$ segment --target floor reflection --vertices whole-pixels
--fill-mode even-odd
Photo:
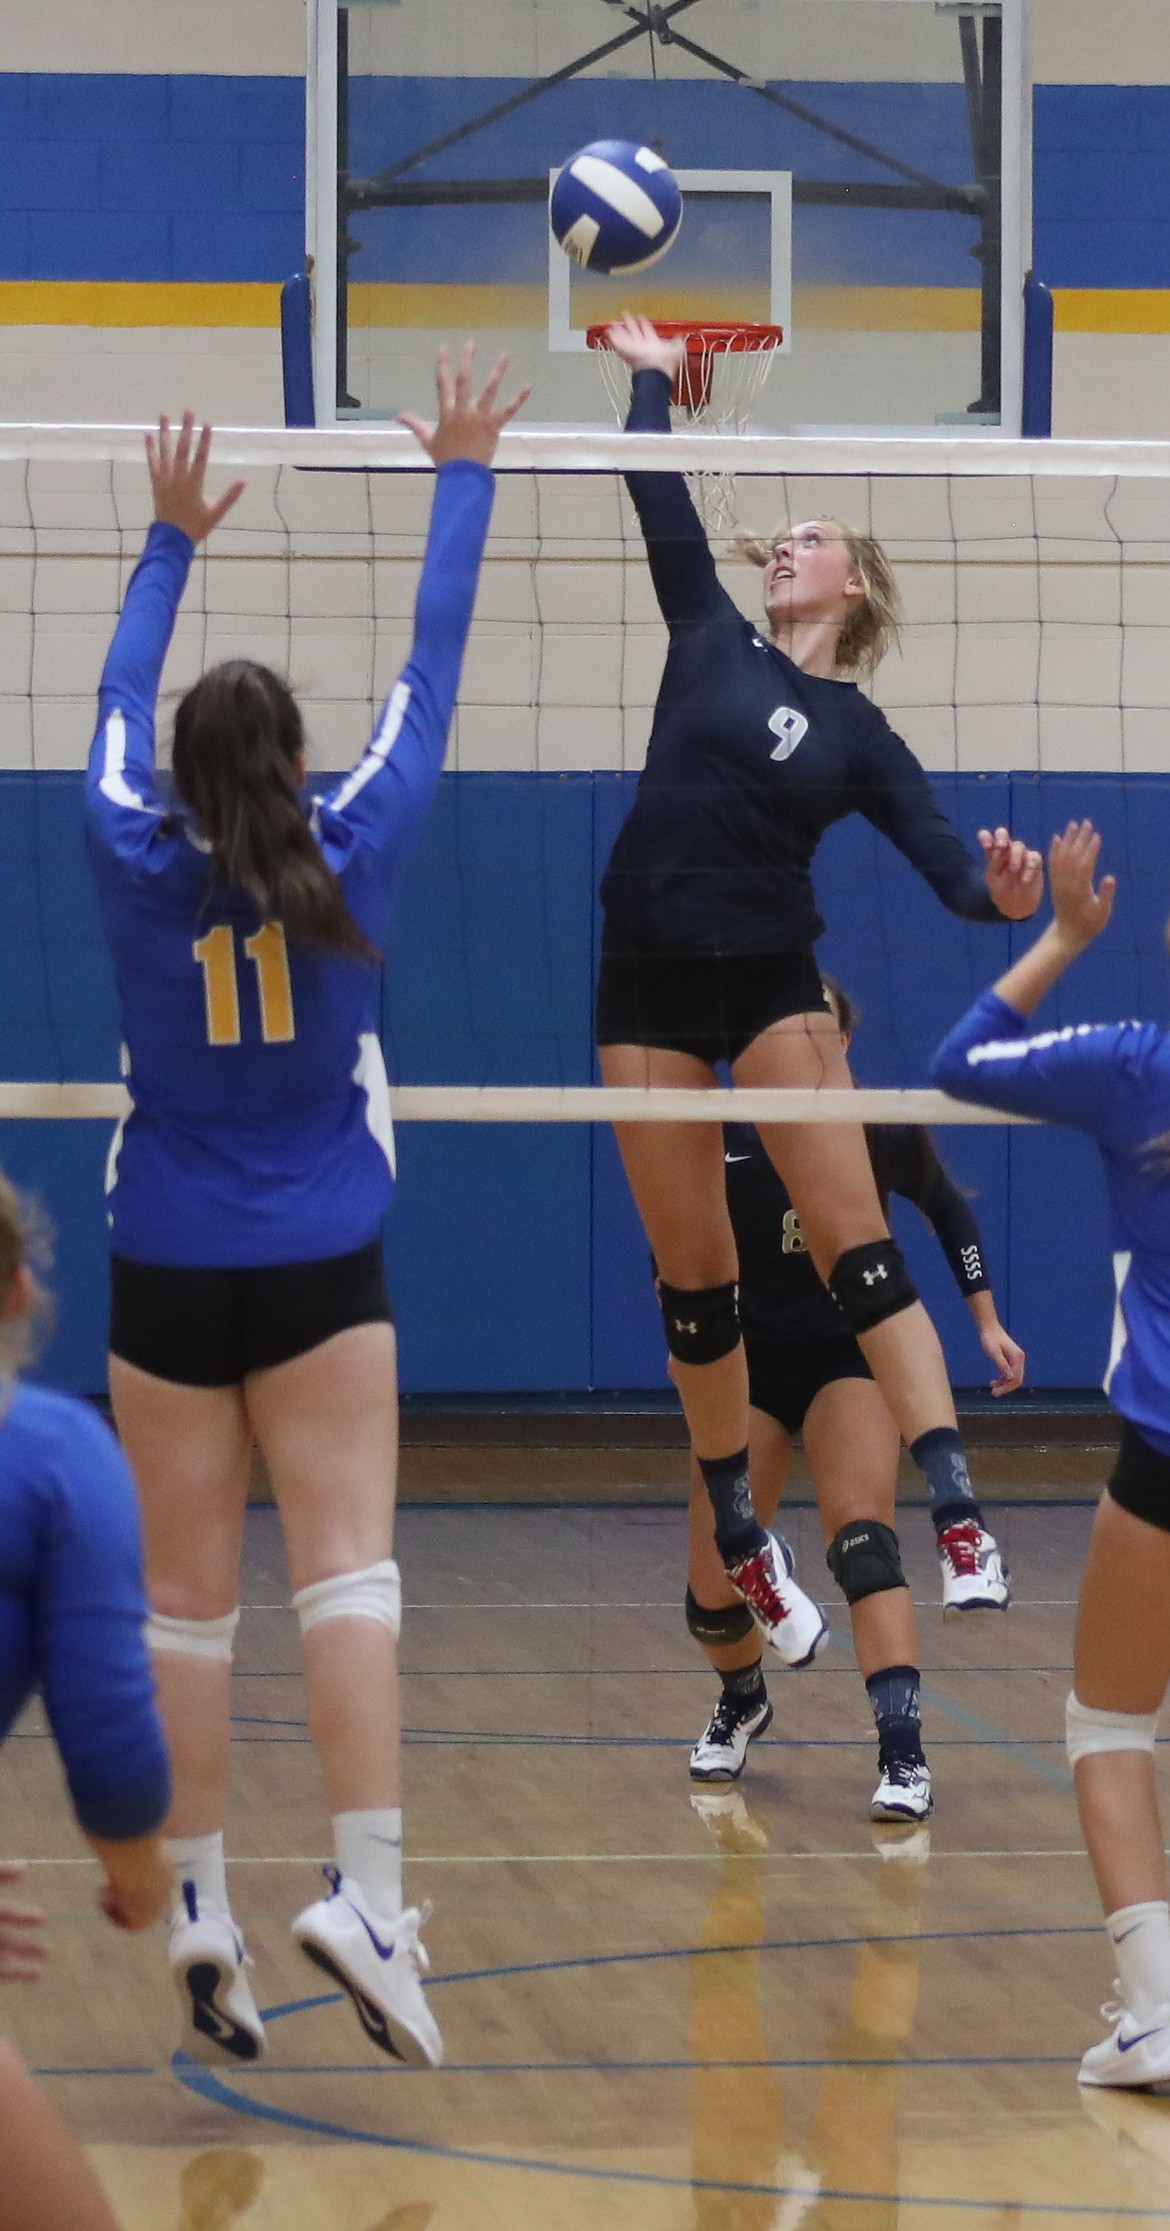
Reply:
[[[757,1950],[764,1937],[767,1823],[750,1809],[740,1791],[695,1791],[692,1802],[725,1859],[689,1968],[688,2040],[695,2067],[689,2098],[693,2231],[884,2231],[894,2231],[899,2208],[898,2105],[899,2064],[918,2009],[919,1957],[917,1943],[929,1830],[874,1831],[881,1863],[873,1872],[873,1902],[858,1931],[868,1939],[857,1952],[845,2019],[830,2048],[834,2063],[820,2075],[808,2130],[789,2129],[782,2072],[766,2064],[772,2052],[763,2015],[768,1977]],[[822,2197],[851,2191],[884,2196],[870,2201]],[[753,2192],[706,2189],[722,2184],[767,2188]],[[723,1943],[743,1948],[714,1957],[708,1949]]]

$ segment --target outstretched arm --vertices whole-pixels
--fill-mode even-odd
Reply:
[[[719,582],[705,531],[681,473],[638,471],[625,476],[646,541],[648,564],[663,617],[670,628],[699,624],[725,611],[738,617],[737,609]],[[669,405],[671,386],[684,352],[682,340],[661,338],[651,321],[627,313],[608,329],[610,346],[632,371],[633,385],[627,432],[671,432]]]
[[[214,502],[203,494],[212,436],[206,424],[195,440],[193,416],[187,412],[176,437],[167,418],[160,418],[158,434],[145,437],[156,517],[128,589],[101,678],[97,727],[90,753],[87,792],[91,829],[107,851],[133,855],[149,842],[163,810],[155,778],[155,714],[161,674],[195,546],[208,535],[237,501],[245,484],[236,481]]]
[[[1044,887],[1041,859],[1003,829],[978,833],[984,860],[972,856],[941,809],[922,765],[877,709],[872,707],[872,724],[867,730],[855,794],[857,809],[890,839],[931,887],[948,910],[963,918],[988,922],[1025,918],[1036,911]]]
[[[359,764],[321,804],[322,829],[338,845],[363,848],[376,870],[377,889],[371,898],[388,910],[387,863],[400,857],[414,837],[432,799],[440,777],[470,624],[495,487],[490,467],[501,431],[529,395],[526,387],[504,406],[496,401],[508,358],[501,356],[478,397],[472,389],[474,342],[467,342],[453,370],[446,348],[439,350],[437,370],[438,417],[434,425],[410,416],[403,418],[438,468],[426,553],[417,595],[411,657],[384,704],[371,742]],[[366,932],[378,943],[385,924],[372,922]]]
[[[1151,1089],[1159,1107],[1163,1105],[1170,1066],[1170,1042],[1152,1024],[1076,1025],[1028,1036],[1028,1019],[1068,966],[1108,924],[1116,887],[1112,876],[1093,883],[1101,840],[1088,821],[1070,824],[1049,848],[1049,868],[1055,917],[1027,953],[982,994],[939,1047],[931,1063],[932,1078],[953,1096],[1004,1110],[1070,1124],[1104,1141],[1129,1136],[1136,1115],[1140,1134],[1145,1103]]]

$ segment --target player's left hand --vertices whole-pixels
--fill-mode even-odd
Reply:
[[[462,459],[491,465],[500,434],[532,392],[527,384],[507,403],[497,407],[498,391],[509,362],[507,355],[498,357],[479,397],[474,397],[472,383],[476,342],[469,339],[462,346],[453,373],[448,348],[440,347],[437,358],[436,385],[439,408],[438,423],[433,427],[411,414],[401,413],[398,420],[412,431],[436,467],[449,460]]]
[[[0,1896],[0,1982],[35,1982],[40,1979],[46,1955],[42,1934],[46,1918],[42,1910]],[[0,1862],[0,1884],[20,1881],[24,1870],[18,1862]]]
[[[989,1389],[994,1397],[1006,1395],[1018,1390],[1023,1380],[1026,1361],[1025,1353],[1001,1324],[996,1321],[979,1330],[980,1343],[985,1353],[996,1369],[998,1376]]]
[[[988,890],[1000,914],[1008,920],[1025,920],[1036,912],[1043,894],[1044,880],[1041,855],[1013,838],[1007,828],[999,827],[993,832],[985,829],[978,831],[978,839],[985,856]]]
[[[152,487],[155,519],[175,526],[197,544],[206,538],[243,494],[245,482],[236,480],[217,500],[209,501],[204,494],[204,481],[210,455],[213,430],[205,423],[195,441],[193,413],[185,412],[177,437],[167,417],[160,416],[158,434],[146,435],[146,451]]]

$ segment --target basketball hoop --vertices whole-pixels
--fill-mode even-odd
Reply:
[[[724,324],[711,322],[655,320],[655,329],[662,339],[682,339],[686,350],[674,379],[670,403],[689,420],[714,432],[744,433],[751,415],[785,335],[779,326],[759,323]],[[725,475],[692,476],[692,488],[706,525],[715,532],[729,532],[735,525],[734,485]],[[595,324],[586,329],[587,346],[598,353],[605,385],[619,422],[625,417],[629,394],[624,365],[611,346],[608,324]]]
[[[768,377],[774,355],[784,342],[783,330],[779,326],[757,323],[726,324],[689,321],[655,321],[655,329],[662,339],[682,339],[686,350],[672,387],[672,404],[714,431],[744,432],[751,408]],[[585,338],[590,349],[600,352],[607,389],[620,416],[625,406],[624,386],[610,341],[608,323],[589,326]],[[717,383],[714,376],[717,364],[720,376]]]

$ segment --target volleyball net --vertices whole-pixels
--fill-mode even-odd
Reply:
[[[828,931],[820,951],[867,1011],[856,1067],[874,1090],[766,1094],[609,1092],[594,1084],[589,1011],[598,937],[596,885],[643,763],[666,644],[623,471],[662,468],[730,486],[739,528],[766,533],[783,521],[833,516],[878,536],[894,563],[907,611],[902,647],[879,668],[873,694],[923,764],[962,835],[1002,823],[1038,846],[1073,813],[1097,820],[1122,887],[1115,926],[1074,977],[1072,1015],[1163,1011],[1161,929],[1170,896],[1170,444],[689,434],[664,436],[513,428],[500,443],[498,491],[442,791],[404,889],[385,975],[382,1030],[401,1120],[579,1123],[624,1118],[1002,1122],[921,1089],[929,1047],[1032,933],[957,923],[864,820],[831,830],[813,873]],[[109,1117],[122,1111],[114,995],[83,852],[80,788],[104,652],[150,516],[139,429],[0,427],[0,845],[0,1118]],[[159,755],[165,762],[171,703],[208,664],[253,656],[288,675],[304,707],[315,786],[360,757],[377,708],[406,659],[434,477],[405,431],[364,425],[330,430],[217,432],[211,477],[243,474],[247,494],[197,557],[164,678]],[[715,544],[723,581],[745,614],[760,616],[760,577],[727,537]]]

